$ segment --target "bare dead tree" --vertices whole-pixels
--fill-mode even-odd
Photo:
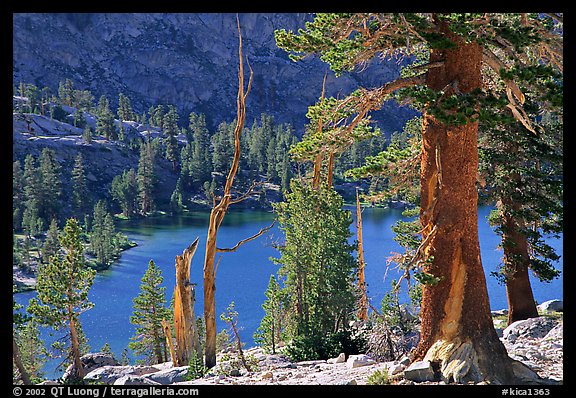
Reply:
[[[214,201],[214,205],[210,213],[203,273],[204,285],[204,313],[206,332],[205,357],[205,368],[212,368],[216,363],[216,338],[215,295],[215,279],[216,275],[215,258],[217,252],[228,252],[237,250],[241,245],[257,238],[270,229],[272,225],[262,229],[254,235],[241,241],[230,249],[217,248],[217,236],[219,228],[230,205],[246,199],[249,195],[240,195],[236,198],[232,198],[232,187],[239,167],[241,151],[240,139],[244,126],[246,114],[246,99],[252,84],[253,72],[249,64],[248,65],[250,71],[248,84],[245,91],[244,84],[244,68],[242,50],[242,38],[239,20],[237,15],[237,22],[239,38],[239,70],[238,77],[239,85],[237,97],[237,121],[234,132],[234,152],[231,166],[225,182],[223,193],[218,202]]]

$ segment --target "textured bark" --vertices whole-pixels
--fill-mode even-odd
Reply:
[[[529,277],[530,258],[528,248],[528,243],[525,235],[520,232],[520,228],[524,226],[521,220],[515,218],[508,212],[504,212],[502,225],[504,232],[502,238],[504,245],[504,256],[503,260],[504,264],[506,283],[506,289],[508,304],[508,324],[518,321],[539,316]],[[516,211],[520,208],[519,204],[515,203],[510,199],[503,199],[504,205]]]
[[[190,246],[183,251],[182,255],[176,256],[176,283],[174,293],[174,322],[176,338],[176,358],[177,366],[184,366],[189,364],[194,352],[196,353],[197,358],[201,358],[202,355],[196,323],[196,318],[194,313],[195,295],[194,285],[190,281],[190,269],[192,260],[198,245],[198,237]]]
[[[80,347],[77,333],[74,319],[72,318],[69,323],[72,349],[72,353],[74,365],[75,375],[80,381],[85,375],[80,353]]]
[[[485,277],[480,255],[478,232],[477,193],[475,185],[478,166],[477,137],[478,123],[473,121],[461,126],[445,125],[429,113],[423,113],[423,127],[421,167],[421,208],[420,219],[423,229],[423,240],[429,240],[424,250],[427,257],[433,256],[433,260],[423,270],[439,279],[436,285],[424,285],[422,294],[421,317],[421,339],[414,356],[414,360],[424,359],[438,363],[443,379],[459,382],[486,380],[493,383],[518,382],[517,376],[524,367],[513,363],[497,335],[492,322]],[[451,33],[446,25],[440,24],[440,30],[457,46],[447,50],[431,49],[430,62],[444,61],[444,66],[428,70],[426,85],[436,91],[444,91],[447,95],[469,92],[482,86],[481,68],[482,48],[476,43],[465,43],[462,38]]]

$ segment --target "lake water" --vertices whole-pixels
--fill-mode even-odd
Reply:
[[[162,270],[167,299],[171,298],[175,283],[175,256],[180,254],[196,237],[200,237],[199,245],[192,263],[191,272],[191,281],[198,284],[195,310],[197,316],[203,316],[202,273],[208,217],[208,212],[196,212],[185,216],[170,218],[152,218],[121,223],[118,227],[139,245],[124,252],[119,262],[106,271],[98,274],[88,297],[96,306],[81,316],[82,324],[92,350],[97,352],[107,341],[118,359],[134,333],[134,328],[129,319],[133,310],[132,301],[139,293],[140,281],[152,259]],[[233,300],[238,313],[241,337],[248,347],[253,345],[253,334],[264,314],[261,305],[265,299],[265,292],[271,274],[276,274],[279,266],[270,261],[270,257],[276,257],[280,255],[274,247],[274,241],[282,241],[283,235],[276,224],[267,234],[242,246],[237,252],[223,253],[216,277],[216,303],[218,332],[226,326],[218,317]],[[363,232],[366,267],[365,274],[369,297],[373,306],[378,308],[393,279],[398,279],[400,275],[396,270],[390,269],[385,278],[387,257],[401,249],[393,239],[392,225],[402,217],[400,209],[367,208],[363,213]],[[482,258],[487,278],[491,309],[507,308],[505,288],[488,274],[497,269],[503,252],[497,249],[499,238],[487,223],[490,207],[479,207],[479,232]],[[252,235],[273,221],[274,213],[259,211],[231,211],[226,216],[218,234],[218,247],[231,247],[242,239]],[[536,301],[540,303],[549,300],[563,297],[563,275],[549,283],[542,283],[531,275],[532,285]],[[56,378],[62,374],[53,371],[58,362],[52,360],[45,368],[47,378]],[[26,306],[30,298],[35,296],[35,292],[15,294],[16,301]],[[548,239],[549,243],[556,249],[559,256],[563,254],[562,239]],[[562,271],[563,263],[562,257],[556,267]],[[47,332],[42,335],[48,340]]]

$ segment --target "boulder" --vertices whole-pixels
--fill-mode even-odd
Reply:
[[[433,369],[432,365],[430,361],[418,361],[413,363],[404,370],[404,378],[408,380],[416,382],[433,381],[435,380],[435,373]]]
[[[111,355],[101,352],[95,353],[90,353],[83,355],[80,359],[83,365],[84,372],[85,376],[94,370],[107,366],[115,366],[120,364]],[[62,377],[64,381],[68,380],[75,371],[75,366],[72,364],[67,368]]]
[[[550,340],[554,341],[559,340],[563,340],[563,323],[559,323],[553,328],[544,336],[543,340]]]
[[[389,376],[393,376],[399,373],[400,373],[406,369],[406,365],[405,365],[401,363],[393,363],[387,367]]]
[[[144,376],[126,375],[125,375],[115,380],[117,381],[114,381],[113,385],[161,385],[161,383],[156,382],[149,379]]]
[[[351,369],[354,368],[370,365],[377,363],[371,358],[367,355],[363,354],[359,354],[357,355],[350,355],[346,363],[347,368]]]
[[[174,367],[170,369],[167,369],[146,375],[146,379],[156,382],[160,384],[171,384],[177,382],[185,381],[186,375],[188,374],[189,366],[182,366],[180,367]]]
[[[563,312],[563,301],[561,300],[555,299],[553,300],[548,300],[537,306],[538,310],[544,312],[549,312],[553,311],[558,312]]]
[[[334,358],[331,358],[327,360],[327,363],[335,364],[336,363],[342,363],[346,362],[345,353],[340,353],[338,357]]]
[[[94,370],[85,375],[84,380],[89,381],[96,381],[111,384],[123,376],[140,376],[152,373],[159,372],[158,368],[150,366],[141,366],[137,365],[135,366],[104,366]]]
[[[555,320],[545,317],[538,317],[534,318],[530,318],[525,320],[516,321],[504,329],[502,338],[513,344],[519,337],[537,339],[544,337],[551,330],[555,327],[558,322]]]

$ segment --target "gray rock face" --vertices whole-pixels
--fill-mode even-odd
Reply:
[[[113,367],[119,364],[113,357],[107,354],[100,352],[95,353],[90,353],[83,355],[80,359],[83,365],[84,373],[87,374],[104,367]],[[70,365],[63,374],[62,379],[67,381],[73,373],[75,369],[74,365]]]
[[[504,329],[502,338],[511,342],[513,342],[520,337],[535,339],[544,337],[550,330],[556,326],[557,322],[552,319],[544,317],[537,317],[519,321],[513,323]]]
[[[130,366],[104,366],[87,373],[84,378],[85,380],[103,382],[109,384],[113,384],[119,379],[126,376],[142,376],[158,372],[159,368],[149,366],[128,365]]]
[[[431,381],[435,381],[435,374],[431,362],[427,361],[418,361],[413,363],[404,370],[404,378],[416,382]]]
[[[538,310],[542,311],[551,312],[549,311],[563,312],[563,301],[561,300],[556,299],[552,300],[548,300],[537,306]]]
[[[158,372],[153,373],[146,376],[146,378],[154,382],[161,384],[172,384],[172,383],[184,381],[186,376],[188,372],[188,366],[181,367],[175,367],[171,369],[162,370]]]
[[[360,354],[356,355],[350,355],[346,363],[347,368],[351,369],[363,366],[371,365],[376,363],[376,361],[375,361],[367,355],[363,354]]]
[[[14,13],[13,18],[13,81],[16,86],[22,81],[50,87],[52,93],[57,93],[59,82],[69,78],[73,80],[77,89],[90,90],[97,100],[102,94],[108,96],[114,109],[120,92],[126,94],[139,114],[158,103],[175,104],[185,117],[192,111],[205,114],[209,123],[214,127],[222,121],[231,121],[236,115],[237,68],[238,62],[238,34],[235,13],[110,13],[54,14],[32,13]],[[322,90],[322,80],[329,67],[314,56],[295,63],[290,60],[287,53],[276,46],[273,32],[278,29],[297,30],[313,18],[313,14],[293,13],[240,13],[239,18],[242,31],[244,52],[254,72],[254,81],[248,100],[248,120],[258,117],[263,112],[274,115],[277,122],[291,122],[298,131],[302,131],[308,106],[316,102]],[[400,66],[394,61],[382,61],[376,60],[361,73],[346,73],[338,78],[329,71],[326,86],[326,96],[346,95],[361,85],[371,87],[385,83],[398,75]],[[386,102],[378,120],[384,130],[390,132],[401,128],[404,121],[416,113],[405,108],[399,109],[394,102]]]

